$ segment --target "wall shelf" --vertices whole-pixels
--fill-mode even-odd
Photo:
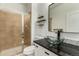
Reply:
[[[38,19],[40,19],[44,17],[45,16],[39,16]]]
[[[38,26],[42,27],[43,26],[44,26],[46,19],[45,21],[44,16],[39,16],[37,22],[36,22]]]
[[[40,20],[38,21],[36,22],[38,23],[45,22],[47,20]]]

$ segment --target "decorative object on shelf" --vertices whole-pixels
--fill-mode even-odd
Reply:
[[[45,21],[44,16],[39,16],[38,19],[37,23],[39,27],[40,25],[40,27],[44,26],[46,19]]]
[[[40,19],[44,17],[45,16],[39,16],[38,19]]]

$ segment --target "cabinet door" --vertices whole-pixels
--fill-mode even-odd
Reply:
[[[36,48],[35,51],[35,56],[44,56],[43,50],[39,49],[41,48]]]
[[[44,56],[44,55],[43,51],[45,51],[41,48],[42,47],[36,44],[35,45],[35,56]]]
[[[56,54],[48,50],[37,44],[35,44],[36,47],[35,52],[35,56],[58,56]]]
[[[56,54],[42,47],[44,50],[44,55],[47,56],[58,56]]]

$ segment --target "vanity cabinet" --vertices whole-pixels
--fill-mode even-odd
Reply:
[[[58,56],[56,54],[50,51],[39,45],[35,43],[34,42],[35,50],[35,56]]]

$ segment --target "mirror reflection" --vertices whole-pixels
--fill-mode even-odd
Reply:
[[[57,29],[62,29],[64,33],[65,32],[79,32],[79,3],[51,3],[53,4],[49,5],[49,18],[48,16],[49,20],[49,29],[48,27],[49,31],[53,31]]]

